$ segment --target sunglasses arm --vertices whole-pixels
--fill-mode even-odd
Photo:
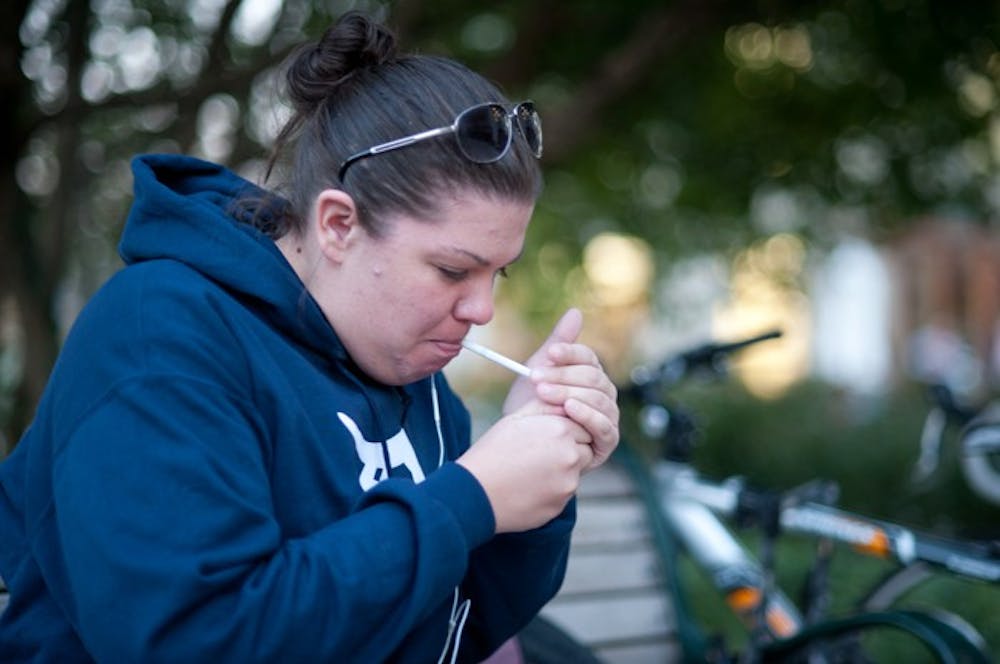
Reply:
[[[422,132],[391,141],[374,146],[362,154],[369,156],[405,147],[417,142],[431,138],[455,132],[455,126],[448,126]]]
[[[405,147],[420,141],[456,132],[456,125],[449,126],[428,130],[415,134],[391,141],[373,146],[367,150],[354,154],[344,161],[339,170],[339,179],[343,182],[344,175],[349,166],[359,160],[371,156]]]

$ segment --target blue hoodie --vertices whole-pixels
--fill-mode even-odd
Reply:
[[[356,369],[334,331],[272,240],[240,219],[233,200],[263,192],[218,165],[178,156],[156,155],[134,160],[135,200],[119,247],[126,266],[97,293],[77,319],[49,381],[34,422],[0,470],[0,573],[10,589],[10,605],[0,617],[0,662],[435,662],[459,641],[459,661],[478,661],[523,626],[558,589],[564,574],[575,505],[540,530],[494,537],[495,520],[483,488],[455,459],[469,446],[470,418],[441,373],[400,388],[377,383]]]

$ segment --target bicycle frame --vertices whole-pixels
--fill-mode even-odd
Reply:
[[[986,545],[938,537],[916,531],[894,523],[872,518],[824,504],[808,501],[794,502],[780,507],[780,525],[783,532],[822,537],[852,546],[859,553],[880,558],[889,558],[901,565],[925,563],[964,578],[992,583],[1000,582],[1000,562]],[[741,492],[747,491],[739,477],[718,483],[700,479],[689,466],[663,461],[653,470],[661,488],[664,511],[677,511],[677,504],[695,503],[725,517],[735,518]]]
[[[808,500],[780,506],[781,533],[796,533],[839,542],[862,554],[896,561],[902,570],[917,570],[912,576],[879,584],[855,615],[837,620],[810,621],[771,577],[771,570],[740,541],[726,522],[736,516],[746,488],[739,477],[716,482],[701,478],[689,464],[658,460],[646,474],[651,497],[670,537],[708,578],[747,631],[752,656],[765,660],[792,647],[809,649],[816,640],[851,634],[855,630],[878,626],[905,629],[926,642],[943,661],[949,661],[948,652],[963,651],[969,662],[988,662],[981,636],[961,620],[938,624],[933,616],[917,615],[912,612],[887,610],[899,596],[932,574],[928,569],[939,569],[957,577],[990,583],[1000,582],[1000,563],[985,546],[927,535],[890,523]],[[692,627],[682,585],[676,580],[668,585],[678,622],[681,646],[692,661],[710,661],[702,631]],[[671,547],[665,557],[666,564],[675,570],[679,553]],[[624,446],[618,456],[630,454]],[[946,646],[934,641],[948,641]]]
[[[653,470],[653,479],[659,508],[671,531],[698,567],[706,572],[712,583],[750,632],[762,640],[791,637],[804,627],[805,621],[793,602],[777,587],[768,587],[768,572],[715,514],[735,514],[738,498],[732,487],[721,484],[714,485],[701,481],[689,465],[664,461],[656,464]]]

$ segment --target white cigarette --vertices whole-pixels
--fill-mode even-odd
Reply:
[[[505,356],[497,352],[471,341],[463,340],[461,345],[465,348],[514,372],[526,377],[530,377],[532,371],[528,367]]]

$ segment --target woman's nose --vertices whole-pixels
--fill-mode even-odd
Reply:
[[[456,302],[454,314],[460,320],[476,325],[483,325],[492,320],[494,313],[494,295],[492,282],[488,282],[484,285],[478,284],[471,288]]]

